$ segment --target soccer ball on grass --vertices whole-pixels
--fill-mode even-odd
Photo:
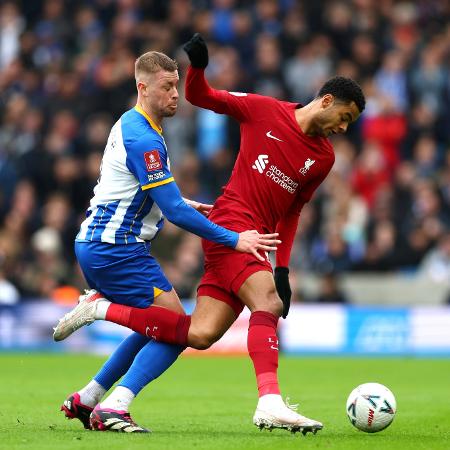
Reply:
[[[370,433],[381,431],[390,425],[394,418],[396,411],[396,401],[392,392],[384,385],[377,383],[366,383],[358,386],[349,395],[346,405],[347,414],[350,421],[356,428],[362,431]]]

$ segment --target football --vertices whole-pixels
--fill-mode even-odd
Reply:
[[[347,400],[346,409],[348,417],[353,426],[362,431],[372,433],[380,431],[388,427],[392,422],[396,413],[396,400],[392,392],[384,385],[377,383],[364,383],[355,388],[350,394]]]

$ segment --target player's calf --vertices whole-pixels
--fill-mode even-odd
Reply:
[[[136,308],[120,304],[111,303],[95,290],[90,290],[80,297],[78,305],[63,317],[54,329],[53,337],[55,341],[61,341],[83,326],[88,325],[97,320],[106,320],[129,328],[147,337],[158,341],[185,346],[190,322],[190,316],[173,311],[164,307],[154,305],[147,308]]]
[[[197,304],[196,308],[192,314],[189,328],[187,332],[187,338],[186,345],[199,350],[204,350],[210,347],[221,338],[230,327],[235,320],[237,316],[227,304],[213,299],[207,301],[204,296]]]

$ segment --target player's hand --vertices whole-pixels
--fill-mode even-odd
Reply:
[[[208,216],[211,211],[213,207],[213,205],[209,204],[205,204],[184,198],[184,201],[190,206],[205,216]]]
[[[263,261],[266,259],[257,251],[269,252],[267,251],[274,251],[277,249],[276,245],[281,243],[281,241],[277,239],[279,233],[265,234],[260,234],[255,230],[249,230],[239,233],[239,239],[237,244],[235,250],[242,252],[249,253],[253,254],[258,260]]]
[[[197,68],[206,68],[208,64],[209,60],[208,51],[206,43],[203,38],[199,33],[195,33],[191,39],[186,43],[184,44],[183,49],[187,54],[191,63],[192,67]]]
[[[289,311],[292,292],[291,291],[289,279],[289,269],[286,267],[276,267],[274,272],[274,276],[276,288],[277,292],[283,303],[283,310],[282,317],[285,319],[287,316]]]

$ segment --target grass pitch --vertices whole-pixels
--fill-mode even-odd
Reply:
[[[300,412],[324,422],[324,429],[315,435],[291,434],[282,430],[260,432],[251,422],[256,402],[256,390],[252,367],[248,358],[182,358],[162,377],[144,390],[135,402],[131,411],[134,419],[140,424],[154,430],[150,435],[131,435],[85,431],[79,421],[65,419],[59,408],[66,395],[85,384],[100,366],[105,358],[79,355],[0,354],[0,449],[78,450],[191,449],[335,449],[350,450],[379,449],[450,450],[450,360],[415,359],[317,358],[282,358],[280,362],[280,381],[284,395],[290,395],[292,403],[300,402]],[[353,428],[346,417],[345,404],[347,396],[356,385],[370,380],[388,385],[396,396],[399,411],[392,425],[381,433],[365,434]]]

